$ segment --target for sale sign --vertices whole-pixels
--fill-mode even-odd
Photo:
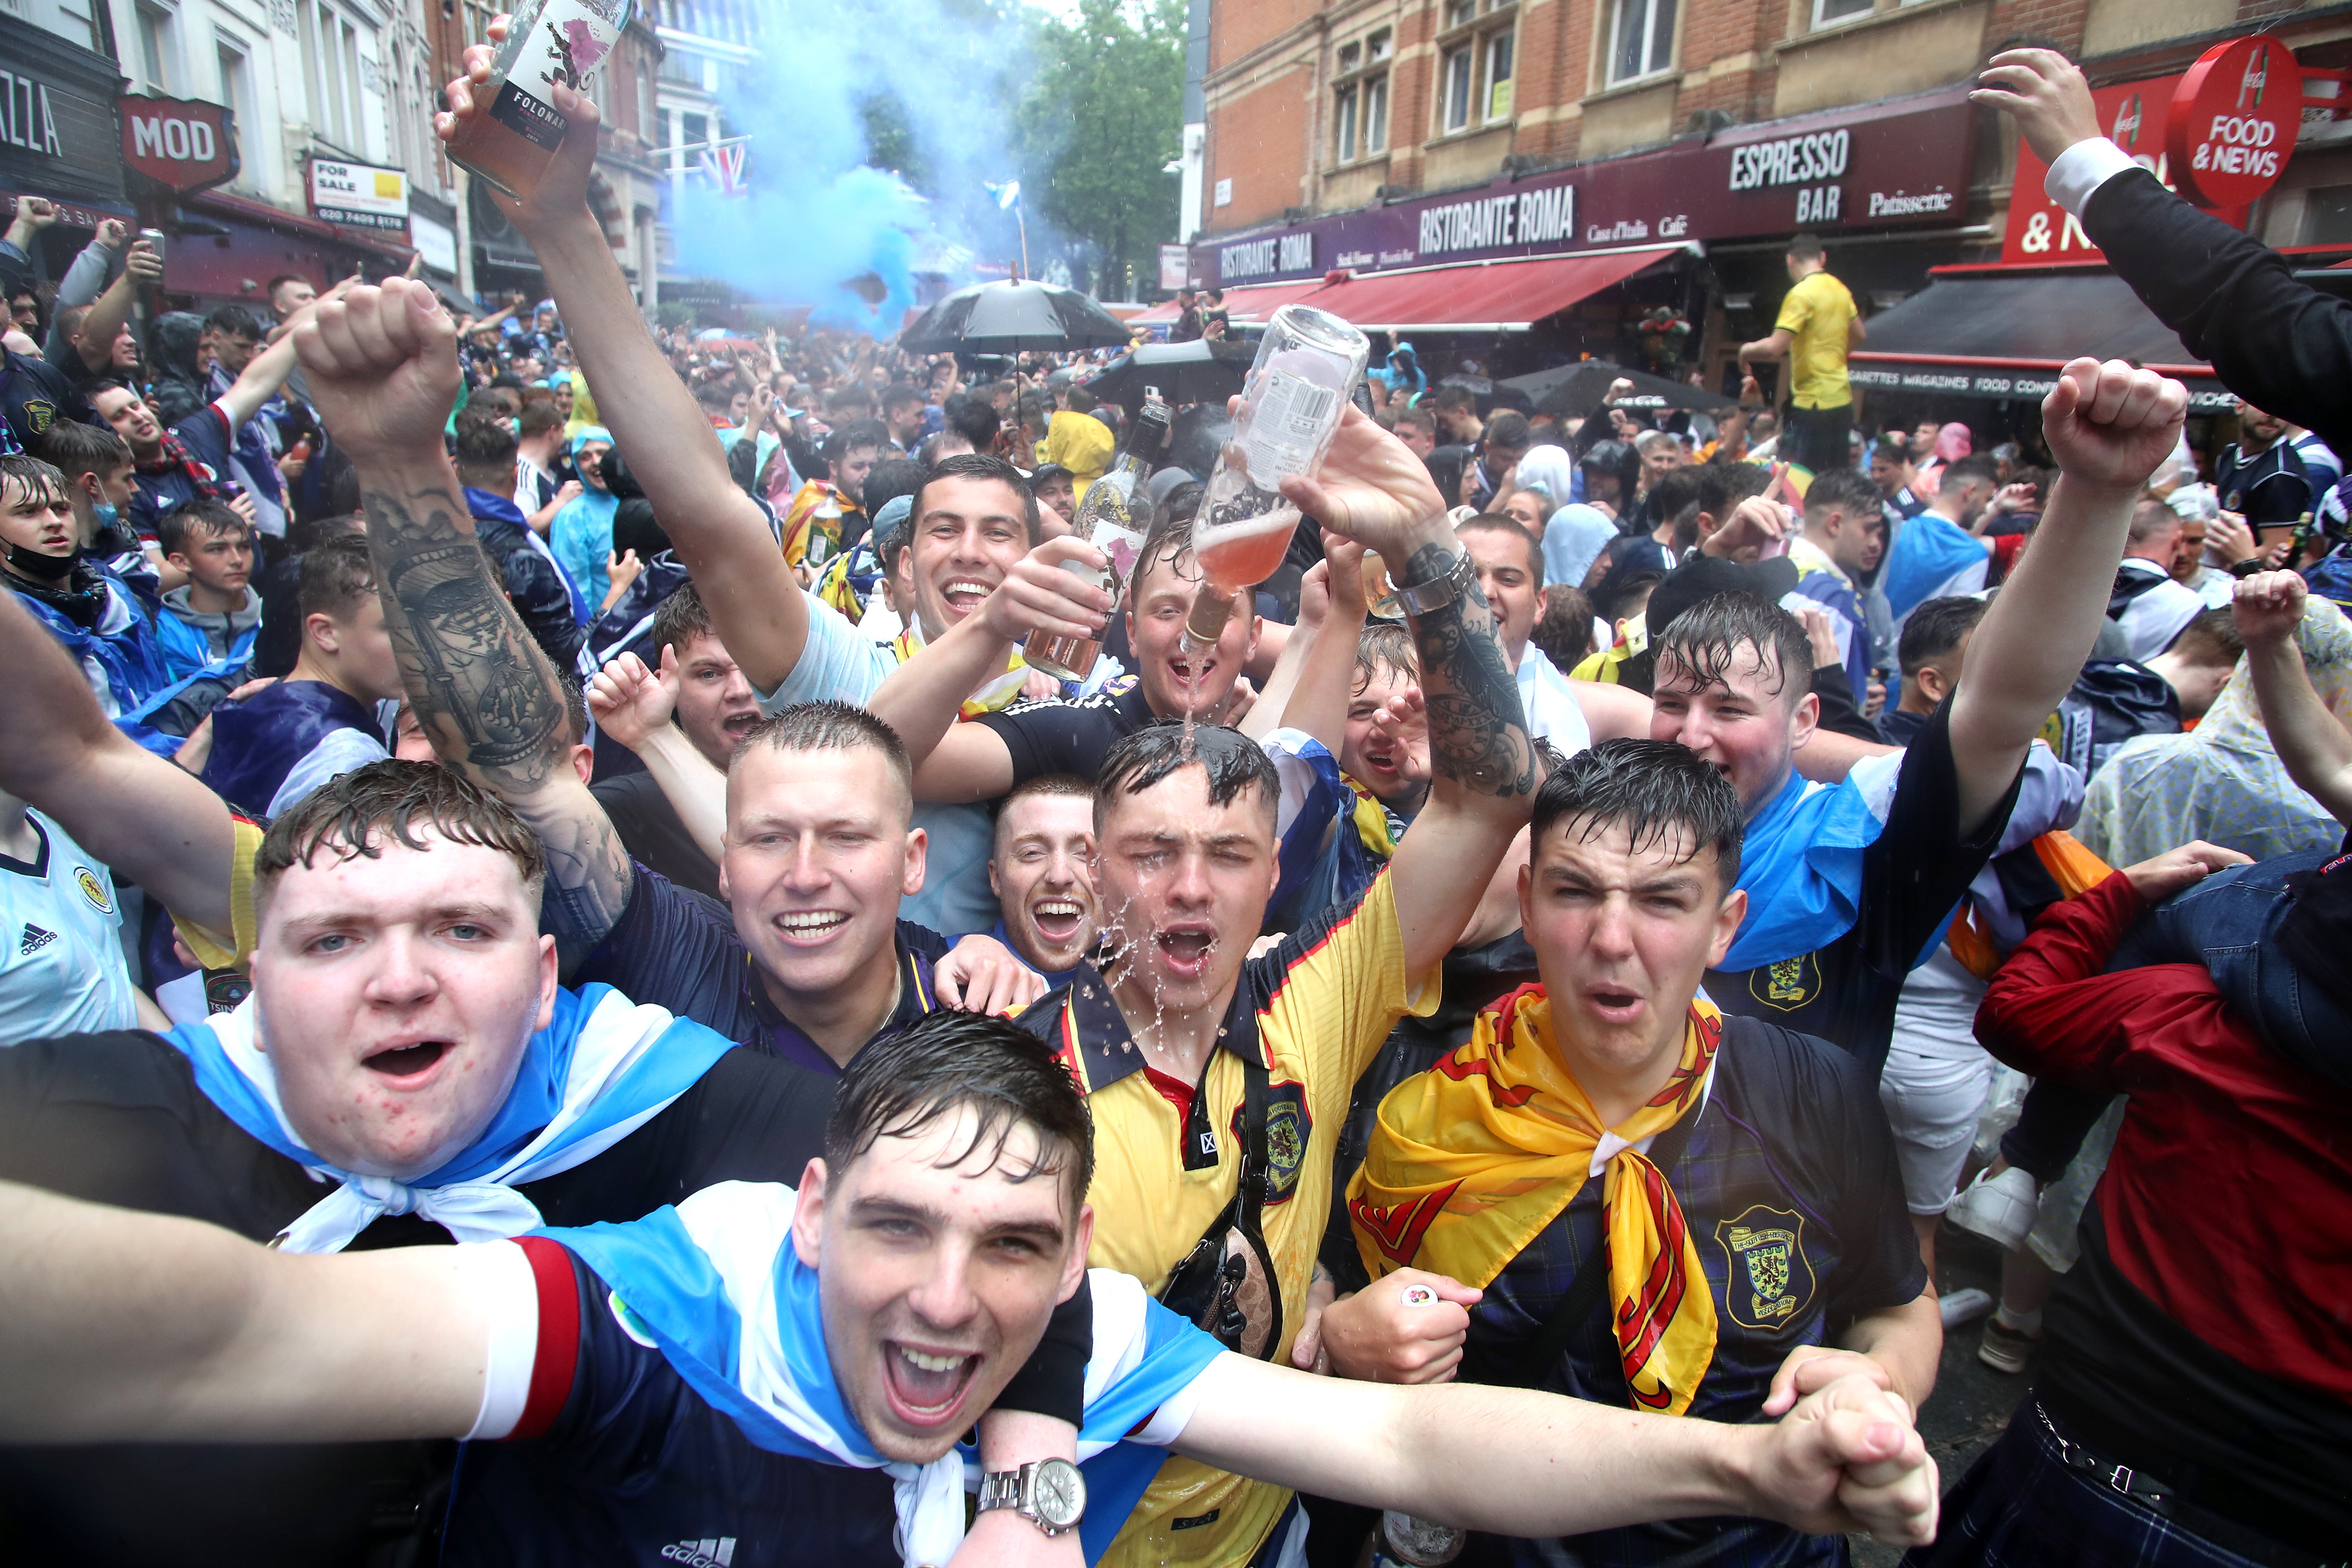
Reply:
[[[314,156],[310,164],[310,192],[311,210],[317,217],[338,226],[406,233],[409,218],[406,176],[402,171]]]
[[[2167,129],[2167,151],[2181,193],[2210,208],[2242,206],[2265,194],[2282,174],[2301,122],[2304,100],[2303,73],[2290,52],[2273,38],[2249,37],[2210,48],[2185,73],[2174,95]]]

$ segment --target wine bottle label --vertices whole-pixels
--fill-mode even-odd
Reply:
[[[585,90],[585,79],[611,52],[627,18],[630,0],[549,0],[534,13],[527,10],[517,20],[528,23],[501,47],[494,68],[505,79],[490,108],[492,118],[537,145],[550,149],[560,145],[568,127],[567,118],[552,105],[553,87],[560,82],[577,91]]]
[[[1341,393],[1280,370],[1269,370],[1251,401],[1251,430],[1243,443],[1250,482],[1266,489],[1275,489],[1281,479],[1307,473]]]

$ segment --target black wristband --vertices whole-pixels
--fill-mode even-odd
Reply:
[[[1084,1426],[1085,1373],[1092,1354],[1092,1314],[1090,1281],[1083,1276],[1077,1291],[1056,1308],[1038,1345],[994,1401],[993,1408],[1020,1410],[1069,1422],[1073,1426]]]

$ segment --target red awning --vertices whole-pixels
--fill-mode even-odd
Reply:
[[[1516,331],[1630,277],[1682,248],[1662,245],[1568,257],[1445,267],[1353,278],[1317,290],[1309,302],[1368,331]]]
[[[1228,288],[1223,294],[1223,306],[1232,322],[1252,325],[1263,324],[1279,306],[1307,297],[1325,287],[1322,278],[1312,279],[1265,285]],[[1157,326],[1173,323],[1177,307],[1172,300],[1156,304],[1138,314],[1126,318],[1127,326]]]

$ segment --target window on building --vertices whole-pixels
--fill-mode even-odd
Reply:
[[[488,42],[488,25],[491,18],[499,14],[499,6],[489,0],[463,0],[463,16],[465,37],[468,45]]]
[[[1485,50],[1485,78],[1486,120],[1490,122],[1509,119],[1512,110],[1513,94],[1514,32],[1508,28],[1487,36]]]
[[[225,38],[217,38],[215,47],[217,79],[217,100],[234,115],[239,130],[249,135],[251,122],[247,115],[248,92],[247,87],[247,58],[243,48]]]
[[[1393,30],[1385,27],[1339,47],[1335,52],[1332,144],[1334,164],[1342,164],[1385,151],[1388,143],[1389,74],[1383,67],[1392,54]]]
[[[176,67],[176,17],[170,12],[159,6],[142,5],[137,7],[138,37],[140,51],[139,64],[146,89],[157,94],[171,94],[176,90],[178,77]]]
[[[1385,73],[1369,79],[1365,85],[1364,138],[1365,149],[1369,154],[1386,151],[1388,135],[1389,79]]]
[[[1814,0],[1813,27],[1819,28],[1834,25],[1856,17],[1871,14],[1875,9],[1875,0]]]
[[[1340,163],[1351,162],[1360,154],[1359,133],[1360,87],[1352,83],[1337,89],[1334,125],[1335,146],[1334,151],[1335,161]]]
[[[1337,54],[1336,69],[1338,74],[1344,75],[1356,71],[1362,64],[1362,45],[1359,43],[1349,43],[1340,47]]]
[[[1465,26],[1474,20],[1477,13],[1477,0],[1446,0],[1444,10],[1444,26],[1449,29],[1456,26]]]
[[[1615,0],[1608,79],[1612,85],[1664,71],[1672,65],[1677,0]]]
[[[1448,50],[1443,58],[1440,73],[1443,113],[1442,127],[1444,132],[1458,131],[1469,123],[1475,61],[1472,49],[1466,46]]]

